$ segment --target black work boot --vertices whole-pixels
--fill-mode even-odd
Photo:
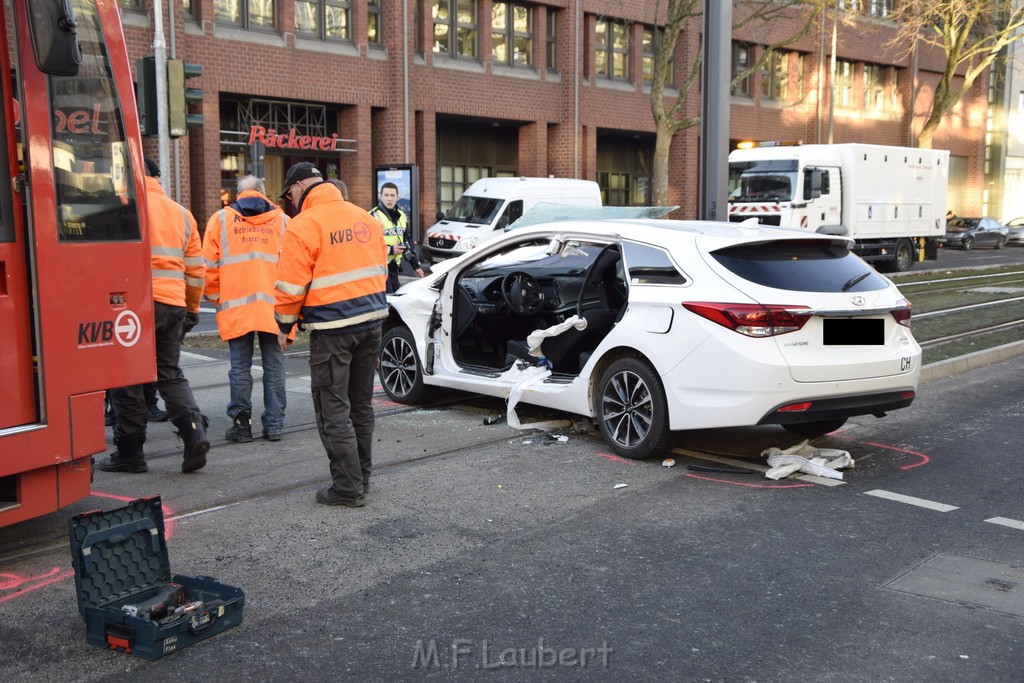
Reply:
[[[174,424],[179,428],[176,434],[184,440],[184,456],[182,466],[182,472],[187,473],[203,468],[206,463],[206,455],[210,447],[210,443],[206,435],[203,417],[199,412],[192,412],[181,418]]]
[[[225,437],[228,441],[232,441],[238,443],[248,443],[253,441],[250,411],[242,410],[234,417],[233,424],[225,433]]]
[[[97,464],[96,467],[102,471],[110,472],[143,473],[148,471],[143,450],[143,445],[145,441],[145,436],[134,436],[120,435],[117,440],[117,450],[107,458]]]

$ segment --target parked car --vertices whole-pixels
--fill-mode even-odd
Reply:
[[[852,239],[784,229],[711,222],[652,220],[577,220],[539,224],[508,232],[462,256],[437,264],[429,276],[409,283],[388,298],[391,306],[380,349],[380,380],[390,400],[415,405],[431,399],[431,387],[445,387],[534,404],[595,418],[604,438],[616,453],[632,459],[661,453],[677,430],[775,424],[801,435],[819,435],[840,428],[850,416],[884,413],[911,405],[920,379],[921,351],[909,328],[911,308],[896,286],[851,252]]]
[[[955,217],[947,220],[945,237],[947,246],[958,247],[964,250],[969,250],[977,246],[991,246],[999,250],[1007,243],[1008,235],[1008,229],[997,220],[992,218],[976,218]]]
[[[1024,245],[1024,216],[1010,220],[1004,224],[1008,231],[1007,240],[1006,244],[1011,245]]]

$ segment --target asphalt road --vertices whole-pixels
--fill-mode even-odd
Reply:
[[[55,515],[0,531],[0,675],[5,680],[371,680],[465,679],[484,674],[501,679],[860,681],[1019,681],[1024,667],[1024,531],[1018,420],[1024,412],[1021,384],[1024,356],[924,384],[914,406],[881,419],[859,418],[815,445],[848,450],[857,462],[839,486],[808,479],[765,480],[761,450],[796,441],[776,427],[690,432],[681,436],[673,468],[615,459],[585,423],[560,433],[566,440],[483,422],[504,409],[500,403],[470,400],[411,412],[379,399],[373,490],[364,509],[327,508],[313,503],[314,491],[326,482],[326,462],[311,420],[305,361],[289,359],[289,409],[282,443],[214,444],[208,467],[194,475],[179,474],[180,451],[168,425],[150,425],[148,475],[97,474],[93,497]],[[162,494],[170,521],[168,545],[173,573],[214,576],[246,590],[243,625],[153,663],[88,646],[76,605],[65,532],[66,515],[156,493]],[[218,436],[226,427],[226,366],[190,357],[189,376]],[[720,466],[723,458],[752,470],[742,474],[690,469]],[[523,422],[550,416],[523,409]]]

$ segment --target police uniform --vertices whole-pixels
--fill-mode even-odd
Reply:
[[[403,257],[407,258],[413,269],[420,269],[420,264],[411,243],[410,227],[408,218],[404,212],[396,206],[392,212],[385,206],[380,203],[368,212],[380,221],[384,230],[384,237],[388,250],[388,270],[387,293],[395,292],[400,285],[399,276]],[[402,244],[406,245],[405,253],[394,253],[394,247]]]

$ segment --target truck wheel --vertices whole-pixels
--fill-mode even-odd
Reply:
[[[895,250],[892,266],[895,272],[905,272],[911,269],[915,261],[914,249],[910,240],[903,238],[898,241]]]
[[[962,244],[962,250],[967,251],[971,250],[974,245],[974,241],[972,237],[964,237]]]
[[[626,357],[613,362],[602,374],[597,387],[596,411],[598,424],[602,435],[606,441],[618,455],[632,459],[642,459],[650,457],[666,447],[672,437],[668,424],[668,410],[664,390],[658,377],[648,364],[635,357]]]

